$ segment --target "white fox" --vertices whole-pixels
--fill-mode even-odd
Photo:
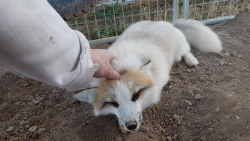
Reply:
[[[147,107],[158,102],[161,96],[161,91],[164,86],[168,82],[170,78],[169,76],[171,68],[174,62],[178,62],[183,58],[186,64],[191,67],[198,65],[198,61],[190,51],[190,45],[204,52],[214,52],[219,53],[222,49],[221,41],[216,34],[201,22],[193,20],[177,20],[172,24],[168,22],[158,21],[159,22],[149,21],[144,21],[136,23],[130,26],[117,40],[108,50],[115,55],[118,59],[113,61],[112,65],[114,69],[121,73],[121,77],[117,80],[99,79],[95,79],[91,85],[94,87],[83,91],[73,96],[75,98],[81,101],[89,102],[93,105],[95,116],[100,115],[113,114],[117,116],[119,122],[120,128],[130,132],[137,131],[142,123],[142,111]]]

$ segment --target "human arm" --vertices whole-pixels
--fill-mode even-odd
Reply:
[[[78,90],[84,88],[92,80],[93,76],[98,69],[98,65],[94,64],[91,58],[91,51],[87,40],[84,35],[77,31],[72,30],[63,20],[54,9],[50,6],[46,0],[33,1],[21,0],[18,1],[14,0],[2,0],[0,6],[0,20],[1,18],[0,27],[0,63],[16,74],[18,74],[58,87],[66,88],[68,90]]]

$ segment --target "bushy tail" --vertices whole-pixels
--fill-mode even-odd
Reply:
[[[185,20],[179,19],[181,20],[176,20],[173,24],[174,26],[183,32],[188,41],[191,45],[192,46],[204,52],[212,52],[221,53],[219,52],[223,49],[222,48],[221,42],[219,38],[209,27],[205,26],[202,22],[193,20]]]

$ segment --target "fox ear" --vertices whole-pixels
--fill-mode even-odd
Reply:
[[[97,88],[90,88],[92,89],[88,89],[75,94],[74,96],[73,94],[73,98],[74,98],[80,101],[91,103],[93,103],[94,100],[97,93]]]
[[[140,70],[146,72],[150,72],[151,66],[152,65],[151,60],[147,60],[146,63],[143,64],[140,68]]]

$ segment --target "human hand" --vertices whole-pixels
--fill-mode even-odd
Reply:
[[[94,77],[99,78],[118,79],[120,76],[120,74],[113,69],[111,65],[111,61],[116,58],[113,54],[108,51],[104,49],[91,49],[91,57],[94,63],[98,64],[99,66],[98,70],[95,72]]]

